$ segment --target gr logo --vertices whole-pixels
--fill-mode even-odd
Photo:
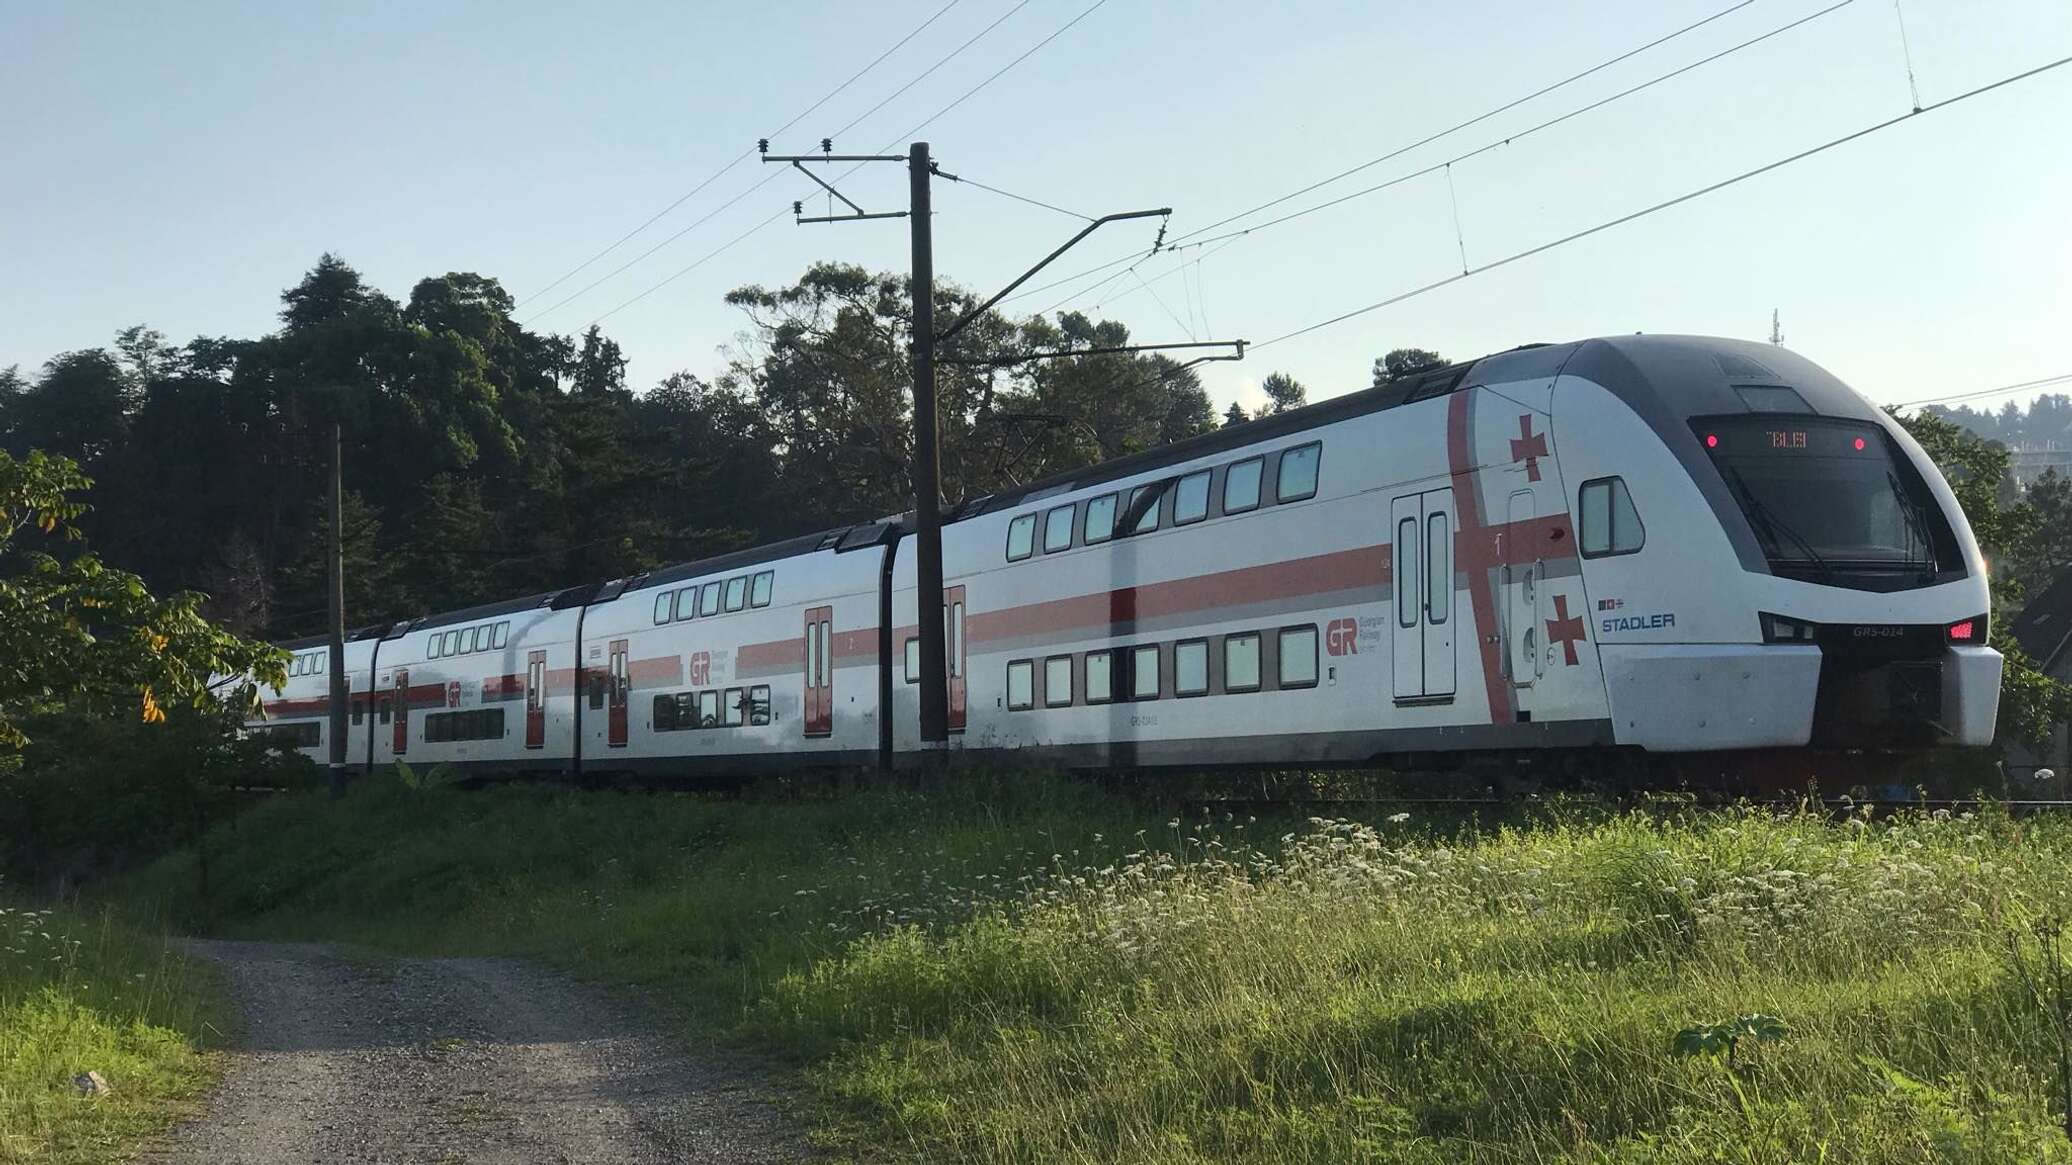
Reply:
[[[1326,626],[1325,641],[1327,653],[1333,656],[1340,656],[1357,653],[1358,623],[1354,617],[1342,617],[1330,621]]]

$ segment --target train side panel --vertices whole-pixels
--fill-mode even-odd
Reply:
[[[464,770],[561,772],[573,769],[575,733],[575,637],[578,611],[538,606],[464,621],[415,626],[381,644],[372,703],[373,755],[377,766],[403,761],[419,769],[442,763]]]

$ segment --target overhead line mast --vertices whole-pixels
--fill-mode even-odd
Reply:
[[[764,162],[787,163],[805,173],[831,196],[849,208],[849,213],[805,216],[800,201],[792,205],[799,224],[843,222],[908,217],[912,242],[911,323],[915,439],[911,474],[915,493],[916,568],[920,678],[920,735],[923,750],[945,750],[949,736],[948,669],[941,542],[939,421],[935,381],[936,349],[1083,239],[1108,223],[1151,217],[1169,218],[1171,207],[1112,214],[1096,218],[1027,271],[939,332],[934,325],[931,187],[934,176],[960,182],[956,176],[936,169],[927,142],[912,142],[906,155],[833,155],[831,139],[822,138],[820,154],[769,155],[767,138],[756,143]],[[850,162],[857,168],[872,162],[902,162],[908,164],[910,204],[907,211],[869,212],[806,168],[806,163]],[[1232,356],[1195,358],[1189,365],[1211,359],[1242,359],[1246,341],[1111,346],[1092,351],[1085,349],[1018,353],[971,363],[1001,366],[1059,357],[1201,347],[1232,348]],[[889,763],[890,708],[880,720],[881,764]]]

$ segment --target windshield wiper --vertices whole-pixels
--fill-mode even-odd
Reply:
[[[1806,561],[1820,570],[1822,577],[1832,579],[1835,575],[1835,568],[1812,547],[1811,543],[1776,515],[1774,511],[1753,492],[1736,468],[1723,467],[1730,482],[1735,486],[1749,515],[1769,531],[1773,548],[1779,534],[1791,540],[1803,554]]]
[[[1920,567],[1924,579],[1933,575],[1934,565],[1933,543],[1928,531],[1926,515],[1923,508],[1910,496],[1894,473],[1888,469],[1886,475],[1888,483],[1900,505],[1908,526],[1910,538],[1918,538],[1923,553],[1917,561],[1913,556],[1911,543],[1908,549],[1907,565]]]

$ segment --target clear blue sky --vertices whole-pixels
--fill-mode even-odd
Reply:
[[[0,0],[0,365],[34,366],[142,321],[172,336],[260,334],[274,326],[279,292],[330,249],[398,298],[421,276],[465,269],[501,278],[530,316],[766,176],[746,161],[623,250],[546,296],[526,298],[795,115],[947,1],[777,5],[689,3],[58,4]],[[1253,402],[1268,371],[1290,370],[1319,398],[1363,386],[1374,355],[1407,344],[1465,357],[1529,342],[1640,330],[1764,336],[1777,307],[1790,344],[1879,400],[1904,400],[2072,371],[2072,66],[1627,226],[1205,371],[1213,396]],[[1090,214],[1171,204],[1178,235],[1476,114],[1723,8],[1733,0],[1422,4],[1111,1],[924,132],[945,169]],[[1911,102],[1892,2],[1856,3],[1658,88],[1453,167],[1467,259],[1479,265],[1906,111]],[[1199,333],[1260,340],[1443,277],[1461,266],[1444,177],[1432,176],[1236,242],[1185,274],[1098,304],[1147,342]],[[785,218],[603,323],[628,352],[638,388],[676,369],[715,374],[742,321],[720,298],[737,284],[789,282],[818,257],[904,270],[908,243],[900,221],[799,228]],[[2061,0],[1903,0],[1920,96],[1926,104],[2072,52],[2072,7]],[[1823,7],[1822,0],[1758,0],[1699,31],[1312,196],[1320,198],[1447,158]],[[937,273],[984,291],[1002,283],[1076,228],[1072,220],[964,186],[938,193]],[[877,151],[1086,8],[1092,0],[1032,0],[969,50],[841,138],[838,148]],[[790,174],[533,326],[574,331],[813,189]],[[1015,0],[961,0],[939,21],[776,144],[807,150],[1013,6]],[[1060,263],[1066,273],[1147,244],[1150,226],[1112,226]],[[902,204],[905,172],[887,165],[844,184],[870,210]],[[1176,262],[1160,255],[1137,270],[1157,277]]]

